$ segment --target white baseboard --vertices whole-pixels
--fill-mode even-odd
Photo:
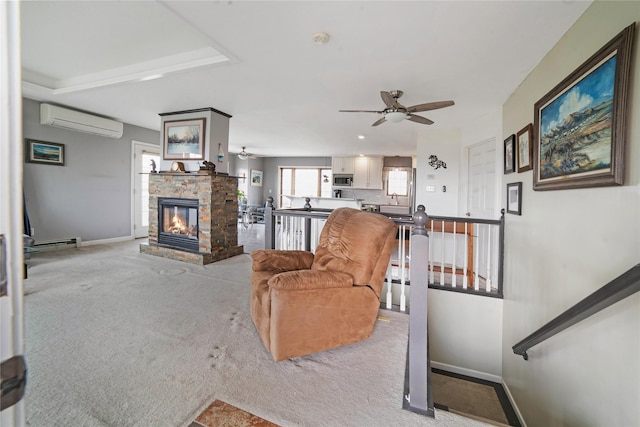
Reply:
[[[81,247],[87,246],[98,245],[103,244],[116,243],[125,241],[134,240],[133,236],[128,235],[130,236],[115,237],[117,238],[102,239],[89,241],[82,241],[80,245]]]
[[[503,381],[502,384],[504,390],[519,421],[522,426],[523,427],[527,427],[527,425],[509,389],[507,383]]]
[[[434,361],[431,361],[431,367],[454,373],[484,380],[502,384],[502,377],[492,374],[482,372],[466,368],[456,366]]]

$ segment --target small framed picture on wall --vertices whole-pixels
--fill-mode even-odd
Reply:
[[[262,185],[263,172],[259,170],[251,170],[250,181],[251,186],[257,186],[261,187]]]
[[[509,213],[517,215],[521,215],[522,205],[522,182],[518,182],[514,183],[507,183],[507,213]]]
[[[52,165],[65,166],[65,146],[64,144],[27,139],[25,139],[26,144],[25,157],[26,162]]]
[[[532,169],[533,151],[532,137],[533,127],[531,123],[530,123],[517,133],[517,142],[518,164],[518,173],[530,170]]]
[[[508,174],[515,171],[515,135],[513,134],[508,137],[508,138],[504,140],[504,174]]]

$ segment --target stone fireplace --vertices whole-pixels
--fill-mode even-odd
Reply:
[[[243,247],[237,245],[237,178],[224,175],[216,175],[179,173],[159,173],[149,175],[149,244],[140,244],[140,252],[201,265],[238,255],[243,253]]]

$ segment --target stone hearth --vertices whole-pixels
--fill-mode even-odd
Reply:
[[[140,252],[186,262],[203,265],[238,255],[243,254],[243,247],[238,245],[237,234],[237,215],[238,211],[237,194],[237,178],[224,175],[161,173],[149,175],[149,244],[140,244]],[[198,251],[191,251],[158,244],[159,225],[158,210],[158,198],[198,199]]]

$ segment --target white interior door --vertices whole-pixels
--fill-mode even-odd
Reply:
[[[0,361],[5,361],[13,356],[24,355],[23,298],[23,245],[22,236],[24,228],[23,209],[23,176],[22,105],[20,36],[20,2],[0,2],[0,192],[2,199],[0,206],[0,232],[3,248],[0,249]],[[3,409],[0,413],[0,426],[21,426],[25,425],[24,406],[24,399],[14,405]]]
[[[496,199],[497,191],[496,142],[494,138],[485,142],[469,147],[468,184],[468,192],[467,215],[473,218],[494,219],[498,218]],[[493,283],[497,283],[495,275],[497,270],[498,254],[498,233],[492,226],[479,224],[474,231],[475,239],[474,243],[479,265],[478,274],[487,280],[490,275]],[[491,269],[487,266],[491,260]]]
[[[496,211],[496,191],[497,185],[496,162],[496,146],[494,139],[469,147],[468,188],[467,215],[474,218],[495,219],[498,217]]]
[[[149,196],[148,189],[149,177],[148,173],[152,170],[152,159],[155,163],[158,171],[160,164],[159,146],[147,143],[137,141],[133,141],[132,146],[133,157],[132,164],[132,180],[133,184],[132,195],[133,218],[132,223],[133,228],[132,233],[135,238],[148,237],[149,215]]]

